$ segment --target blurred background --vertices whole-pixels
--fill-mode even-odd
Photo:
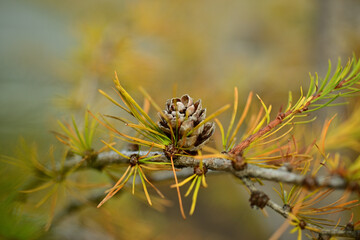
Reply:
[[[178,96],[187,93],[197,99],[201,99],[210,113],[233,100],[233,87],[238,86],[240,106],[244,105],[249,90],[259,94],[265,102],[273,105],[275,113],[282,104],[286,104],[289,89],[297,96],[300,86],[307,87],[309,82],[308,72],[326,75],[329,59],[335,64],[340,56],[344,64],[354,53],[360,57],[360,2],[356,0],[302,0],[288,1],[282,0],[262,1],[238,0],[148,1],[143,0],[127,1],[106,0],[102,1],[89,0],[85,1],[0,0],[0,154],[14,155],[21,135],[29,144],[35,142],[40,156],[47,153],[50,145],[54,144],[59,149],[63,148],[49,131],[59,129],[56,120],[68,120],[72,116],[80,120],[88,107],[94,112],[120,114],[118,110],[98,93],[99,88],[110,93],[115,70],[127,91],[141,101],[138,86],[145,87],[160,106],[173,96],[173,90],[176,85]],[[145,202],[135,200],[128,192],[104,211],[90,207],[86,208],[55,225],[45,234],[42,229],[47,216],[20,209],[21,204],[13,205],[14,190],[26,181],[1,165],[3,173],[1,177],[0,238],[9,239],[230,239],[266,239],[282,222],[282,217],[271,214],[269,218],[264,219],[262,213],[249,208],[247,193],[237,180],[227,175],[208,177],[209,188],[201,191],[195,215],[184,221],[179,214],[175,191],[167,191],[167,183],[160,187],[174,204],[163,212],[148,207]],[[185,206],[189,207],[190,199],[186,199]],[[350,110],[343,107],[344,116]],[[324,109],[323,116],[331,116]]]

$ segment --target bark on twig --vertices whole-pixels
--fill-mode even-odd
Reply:
[[[316,233],[320,234],[321,235],[327,235],[332,236],[345,237],[357,239],[360,237],[360,230],[348,231],[350,230],[343,230],[331,228],[326,229],[320,228],[312,224],[308,223],[307,222],[307,226],[311,227],[312,229],[316,229]],[[271,200],[267,201],[267,206],[282,216],[287,219],[289,217],[289,213],[281,206]],[[253,183],[248,178],[244,177],[240,178],[246,187],[252,192],[261,192],[261,191],[257,189]]]
[[[224,158],[207,158],[203,160],[204,165],[210,170],[226,172],[229,172],[240,178],[248,177],[249,178],[256,178],[269,181],[280,182],[298,185],[306,185],[304,180],[309,177],[281,169],[277,169],[263,168],[249,163],[245,169],[238,171],[235,170],[232,165],[232,161]],[[126,164],[129,160],[112,151],[100,153],[95,161],[89,162],[83,161],[80,165],[78,164],[82,161],[80,157],[75,157],[67,161],[63,167],[62,171],[66,172],[75,167],[79,170],[90,168],[101,169],[107,166],[118,164]],[[312,178],[316,184],[316,187],[323,187],[335,189],[346,189],[349,184],[346,180],[336,175],[332,176],[317,176]],[[189,156],[179,156],[174,161],[175,167],[178,168],[195,167],[199,165],[200,160]],[[154,158],[153,161],[162,162],[170,162],[162,152],[151,152],[148,156],[160,155],[158,158]],[[130,156],[133,154],[137,154],[139,152],[127,151],[122,151],[123,155]],[[144,151],[139,154],[144,155],[148,153]]]
[[[230,160],[223,158],[210,158],[202,160],[207,168],[212,170],[211,173],[222,172],[228,172],[233,174],[240,179],[251,192],[263,192],[256,188],[250,178],[257,178],[265,180],[287,183],[298,185],[303,185],[304,183],[305,176],[279,169],[273,169],[263,168],[250,164],[243,170],[237,171],[233,168]],[[114,152],[110,151],[99,154],[95,162],[90,163],[84,162],[79,166],[81,158],[76,157],[67,161],[62,170],[69,170],[77,166],[77,170],[92,168],[101,169],[107,166],[115,164],[126,164],[129,160],[120,156]],[[313,229],[315,229],[317,234],[353,238],[357,239],[360,235],[360,231],[358,230],[353,231],[337,229],[322,229],[308,223],[306,224]],[[343,189],[347,187],[347,182],[343,179],[337,176],[327,177],[321,176],[314,178],[317,183],[317,187],[323,187]],[[199,160],[192,157],[179,156],[174,163],[177,168],[192,168],[198,166]],[[56,217],[55,221],[60,220],[68,214],[81,208],[85,204],[78,202],[72,202]],[[289,212],[279,205],[270,199],[267,201],[266,206],[267,206],[285,218],[289,218]],[[153,181],[160,181],[172,179],[173,177],[170,172],[160,172],[155,174],[151,177]],[[148,156],[161,154],[161,156],[153,160],[155,161],[162,162],[168,162],[169,161],[162,152],[152,152]],[[184,169],[176,175],[180,177],[185,177],[192,174],[192,170]],[[90,197],[88,202],[98,202],[103,196],[103,194],[97,194]],[[121,151],[124,155],[129,156],[138,152],[126,151]],[[146,154],[146,152],[140,152],[140,154]]]

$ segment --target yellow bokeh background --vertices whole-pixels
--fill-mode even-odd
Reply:
[[[340,56],[345,63],[353,54],[360,55],[360,2],[356,0],[330,1],[320,0],[268,1],[206,0],[181,1],[159,0],[118,1],[114,0],[96,1],[47,1],[43,0],[27,1],[4,0],[0,4],[0,99],[1,103],[0,122],[0,150],[2,154],[13,154],[20,135],[30,142],[37,142],[40,152],[46,152],[50,144],[59,145],[49,130],[58,130],[56,119],[69,120],[72,115],[80,120],[87,108],[95,112],[122,114],[98,93],[98,88],[110,93],[115,70],[122,84],[137,100],[143,101],[137,87],[142,86],[151,94],[160,106],[176,92],[178,96],[187,93],[196,99],[202,99],[203,105],[211,112],[232,101],[234,86],[239,87],[240,105],[244,104],[249,91],[259,94],[265,102],[274,106],[275,112],[286,102],[289,89],[298,95],[300,86],[308,86],[309,80],[308,73],[318,71],[321,77],[326,73],[329,58],[335,63]],[[42,238],[49,239],[248,239],[266,239],[281,223],[281,217],[273,215],[264,220],[261,212],[249,209],[246,193],[240,184],[229,176],[209,177],[209,188],[201,192],[197,209],[194,216],[185,221],[181,219],[176,204],[176,194],[169,190],[169,197],[174,204],[163,213],[159,213],[140,201],[134,201],[129,193],[109,207],[108,212],[97,214],[96,209],[86,210],[56,226]],[[7,192],[1,190],[1,198],[6,199]],[[169,187],[165,184],[159,187],[165,191]],[[227,121],[230,114],[220,117]],[[185,200],[185,206],[189,206],[191,200]],[[14,232],[20,226],[14,224]],[[10,180],[16,176],[7,176]]]

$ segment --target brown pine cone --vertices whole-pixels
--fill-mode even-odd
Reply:
[[[173,139],[169,125],[170,125],[175,135],[177,144],[178,147],[183,148],[190,151],[194,151],[198,150],[205,144],[209,141],[211,137],[215,130],[215,124],[212,122],[208,122],[202,125],[194,131],[189,135],[186,135],[190,132],[204,120],[206,116],[206,109],[202,109],[201,100],[199,100],[194,103],[193,99],[189,95],[185,94],[180,98],[174,98],[167,100],[166,104],[166,108],[163,112],[167,119],[162,116],[162,114],[158,113],[160,120],[157,124],[166,134],[170,139]]]

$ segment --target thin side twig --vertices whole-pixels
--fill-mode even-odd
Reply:
[[[332,236],[345,237],[357,239],[360,237],[360,231],[358,230],[351,231],[347,230],[333,229],[323,229],[309,223],[306,224],[311,228],[316,230],[315,233],[322,235],[328,235]],[[283,209],[284,208],[271,200],[269,200],[266,205],[273,210],[285,218],[288,219],[289,215],[289,214],[290,213]],[[258,192],[261,190],[258,190],[255,186],[252,181],[246,177],[240,177],[240,179],[248,189],[252,192]]]

